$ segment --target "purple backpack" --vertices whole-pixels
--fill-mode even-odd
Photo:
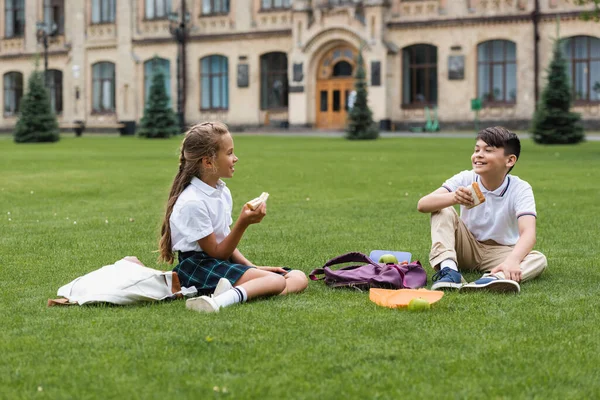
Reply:
[[[330,260],[321,268],[314,269],[309,275],[311,280],[320,280],[324,279],[326,284],[331,287],[351,287],[362,290],[367,290],[371,288],[402,289],[407,288],[414,289],[422,287],[426,285],[427,279],[426,273],[419,261],[415,261],[408,264],[390,264],[376,263],[364,254],[357,252],[352,252],[334,258]],[[335,271],[329,268],[331,266],[349,262],[361,262],[367,264],[350,266],[341,268]],[[316,277],[319,275],[324,275],[324,277]]]

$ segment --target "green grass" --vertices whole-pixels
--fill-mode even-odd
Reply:
[[[430,312],[418,313],[380,308],[369,301],[367,293],[329,289],[314,281],[302,295],[264,300],[231,307],[216,315],[201,315],[185,309],[183,300],[128,307],[101,306],[46,308],[46,299],[56,297],[56,289],[77,277],[128,255],[136,255],[149,267],[167,269],[155,263],[158,231],[170,183],[176,170],[179,139],[148,141],[132,138],[88,137],[68,138],[51,145],[15,145],[9,140],[0,140],[0,399],[52,398],[277,398],[586,398],[600,398],[599,360],[600,280],[598,235],[600,207],[600,142],[592,142],[570,147],[542,147],[524,141],[522,156],[513,173],[532,183],[539,212],[537,249],[548,255],[549,267],[539,279],[523,285],[520,296],[448,293]],[[469,166],[472,139],[386,139],[364,143],[332,138],[236,137],[236,152],[240,158],[235,178],[227,182],[234,196],[234,220],[243,202],[267,190],[270,194],[268,214],[263,223],[250,227],[239,246],[243,253],[262,265],[287,265],[309,272],[332,257],[347,252],[385,248],[411,251],[428,269],[429,217],[415,211],[418,198],[438,187],[449,176]]]

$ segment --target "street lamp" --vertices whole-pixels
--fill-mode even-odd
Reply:
[[[190,15],[186,10],[185,0],[182,0],[180,12],[169,12],[169,31],[178,44],[177,71],[177,108],[178,120],[181,133],[185,128],[185,110],[186,98],[185,94],[186,84],[186,44],[189,28]]]
[[[49,37],[55,36],[58,30],[57,24],[53,22],[48,23],[44,22],[37,22],[36,25],[37,30],[36,34],[38,43],[43,44],[44,50],[44,82],[46,87],[48,87],[48,73],[47,75],[48,67],[48,55]]]

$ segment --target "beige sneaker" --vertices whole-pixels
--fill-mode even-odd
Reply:
[[[210,297],[214,298],[221,294],[222,294],[233,288],[232,283],[231,285],[230,281],[225,278],[221,278],[218,283],[214,291],[214,292]]]
[[[219,307],[215,301],[211,298],[207,296],[201,296],[199,297],[191,298],[186,301],[186,308],[194,311],[210,313],[219,311]]]

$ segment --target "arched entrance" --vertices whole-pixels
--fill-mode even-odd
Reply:
[[[348,99],[354,87],[354,77],[357,55],[357,51],[353,48],[347,45],[343,45],[334,48],[327,52],[322,58],[317,70],[316,99],[316,128],[339,129],[343,129],[346,124],[348,109]]]

